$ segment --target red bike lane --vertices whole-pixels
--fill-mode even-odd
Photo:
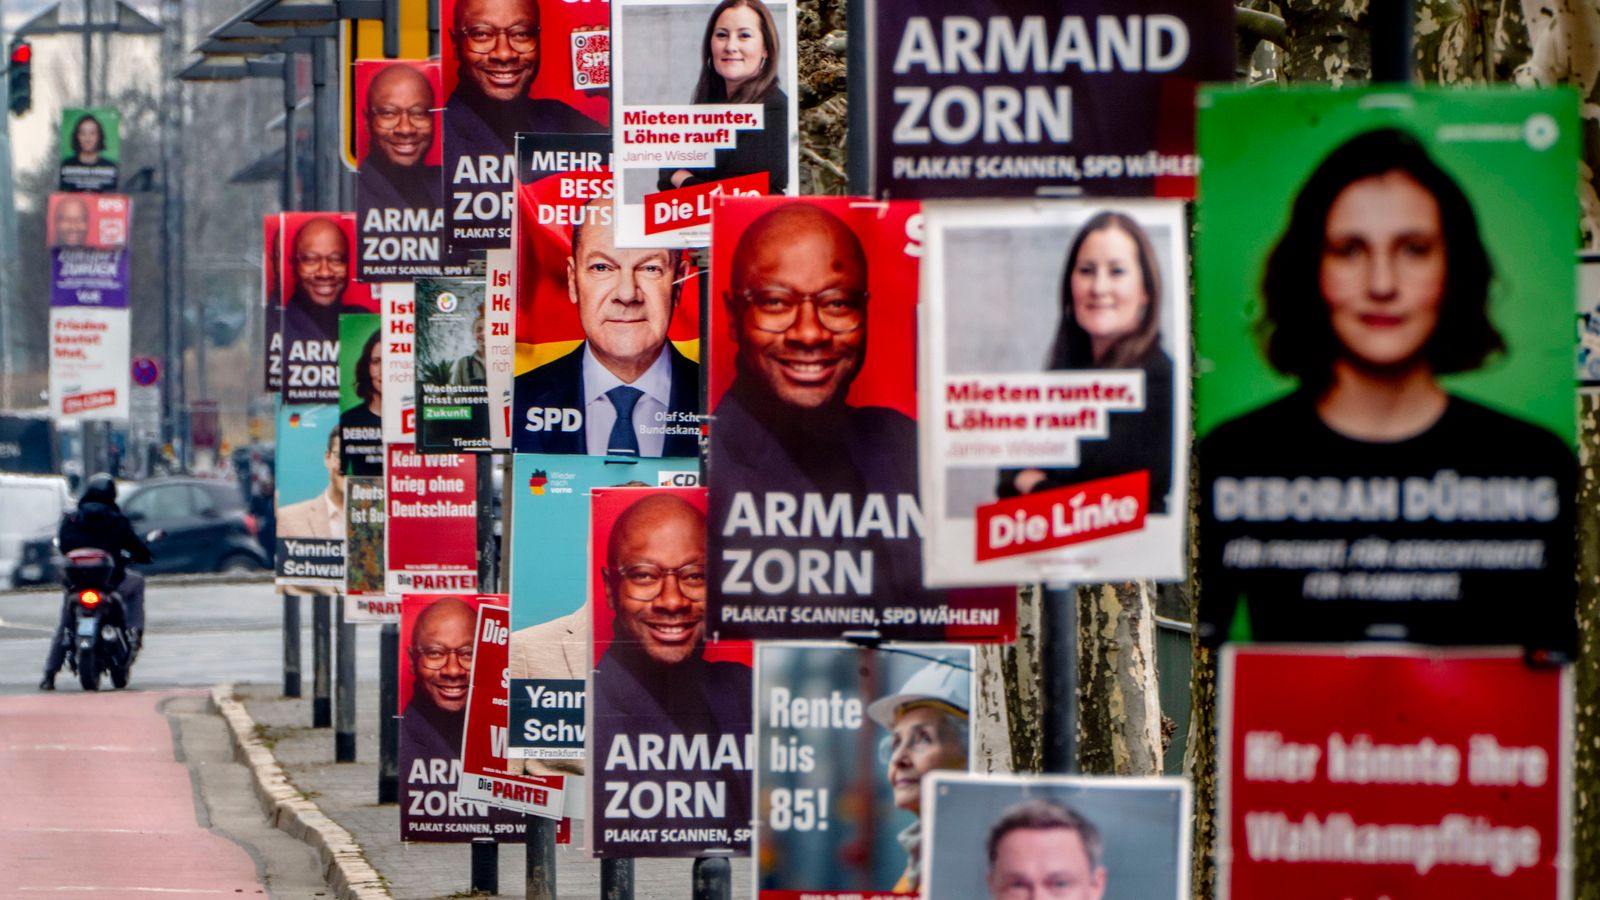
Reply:
[[[0,696],[0,897],[27,897],[48,894],[106,897],[197,896],[216,895],[247,896],[263,894],[252,859],[240,846],[200,826],[188,767],[176,758],[171,727],[158,706],[168,697],[201,692],[129,692],[81,693],[64,677],[62,690],[45,694]]]

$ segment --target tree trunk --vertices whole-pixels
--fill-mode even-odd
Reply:
[[[1600,396],[1589,394],[1580,397],[1579,410],[1580,483],[1578,500],[1579,524],[1579,591],[1578,606],[1579,636],[1578,659],[1575,669],[1575,743],[1572,848],[1574,855],[1574,896],[1582,900],[1600,899],[1600,751],[1600,711],[1594,699],[1600,696],[1600,649],[1596,627],[1600,622]]]
[[[974,703],[975,718],[973,732],[976,749],[973,771],[1004,773],[1041,771],[1043,755],[1041,680],[1041,590],[1035,586],[1024,586],[1018,589],[1017,639],[1010,645],[980,645],[977,654],[977,696]]]
[[[1079,680],[1077,738],[1078,767],[1084,774],[1159,775],[1162,771],[1161,718],[1155,656],[1155,591],[1152,582],[1137,582],[1083,586],[1078,589]]]

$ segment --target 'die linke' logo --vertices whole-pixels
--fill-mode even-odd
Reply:
[[[752,492],[737,492],[722,530],[723,593],[733,595],[764,594],[841,595],[869,596],[873,595],[875,546],[890,540],[921,540],[924,519],[915,495],[902,493],[890,498],[883,494],[807,493],[766,492],[761,511]],[[792,549],[782,545],[784,538],[819,539],[837,544],[860,540],[866,546]],[[780,544],[759,550],[734,546],[742,538],[769,538]]]
[[[939,33],[929,17],[913,17],[907,22],[893,61],[893,73],[901,83],[921,76],[1002,75],[1137,72],[1171,72],[1186,61],[1190,41],[1185,22],[1171,15],[1125,16],[1100,15],[1090,22],[1083,16],[1064,16],[1052,24],[1042,16],[1025,16],[1019,22],[1003,15],[981,20],[958,15],[941,18]],[[980,91],[963,84],[938,87],[902,85],[894,87],[893,100],[900,111],[891,136],[895,144],[965,144],[980,136],[983,143],[1068,143],[1072,138],[1070,86],[987,84]]]

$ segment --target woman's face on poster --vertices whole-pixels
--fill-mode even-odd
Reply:
[[[1089,234],[1080,247],[1070,278],[1074,317],[1078,324],[1092,339],[1113,340],[1132,333],[1138,329],[1150,303],[1139,259],[1139,248],[1135,239],[1120,227],[1106,227]]]
[[[919,812],[922,776],[937,769],[966,769],[966,748],[954,739],[942,720],[946,713],[931,707],[917,707],[900,714],[891,730],[890,751],[887,774],[896,808]]]
[[[90,153],[97,152],[103,149],[103,137],[102,130],[96,120],[87,117],[80,120],[75,127],[74,136],[78,151]]]
[[[373,347],[368,360],[368,372],[374,397],[380,397],[382,392],[382,364],[383,342],[381,338]]]
[[[717,18],[711,40],[711,62],[716,73],[723,78],[729,93],[759,73],[767,57],[767,52],[761,26],[761,16],[752,8],[745,5],[727,8]]]
[[[1347,359],[1370,367],[1389,368],[1419,359],[1438,323],[1447,280],[1448,260],[1438,200],[1410,175],[1398,170],[1354,181],[1338,194],[1328,212],[1319,276],[1320,289],[1329,311],[1330,323]]]

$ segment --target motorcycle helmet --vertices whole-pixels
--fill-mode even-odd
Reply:
[[[117,496],[117,488],[113,478],[109,473],[101,472],[91,476],[86,483],[80,502],[90,501],[110,504],[115,503]]]

